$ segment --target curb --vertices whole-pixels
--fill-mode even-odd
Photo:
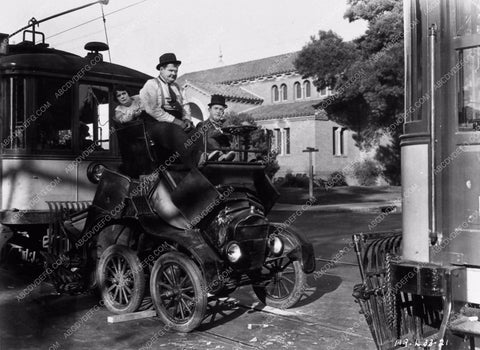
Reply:
[[[364,203],[347,203],[343,204],[321,205],[312,205],[305,208],[305,205],[286,204],[282,203],[276,204],[272,209],[272,211],[305,211],[328,212],[343,212],[378,213],[402,213],[402,207],[401,203],[395,202],[366,202]]]

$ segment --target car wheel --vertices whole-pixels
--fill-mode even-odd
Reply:
[[[141,304],[144,297],[145,289],[145,278],[139,258],[133,250],[125,246],[119,245],[111,245],[103,251],[97,268],[98,284],[101,295],[105,305],[108,310],[117,314],[128,313],[137,311]]]
[[[279,257],[281,258],[265,261],[264,268],[271,278],[260,283],[254,283],[252,286],[255,293],[261,302],[269,306],[282,309],[290,308],[298,302],[305,290],[306,286],[306,275],[302,270],[300,262],[292,260],[287,257]]]
[[[155,262],[150,278],[150,291],[158,316],[169,329],[179,332],[190,332],[200,325],[205,315],[207,307],[207,296],[204,278],[199,268],[192,260],[182,253],[176,252],[170,252],[163,255]]]

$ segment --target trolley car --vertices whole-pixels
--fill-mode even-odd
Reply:
[[[480,287],[480,180],[478,176],[480,167],[480,0],[405,0],[404,4],[405,22],[405,110],[404,133],[401,140],[403,203],[403,232],[354,235],[363,283],[356,286],[354,294],[364,313],[378,349],[412,348],[449,349],[472,349],[480,347]]]
[[[12,253],[12,247],[26,259],[32,261],[38,258],[38,247],[48,248],[47,230],[50,223],[49,201],[71,203],[71,207],[80,207],[87,202],[92,200],[96,186],[87,179],[87,168],[94,172],[99,170],[99,166],[95,167],[95,162],[117,168],[121,162],[117,138],[112,133],[111,116],[116,103],[112,89],[115,84],[122,84],[137,92],[150,76],[129,68],[103,61],[101,52],[109,48],[104,43],[93,42],[85,45],[86,51],[83,57],[49,47],[42,32],[34,30],[38,23],[33,19],[22,33],[24,39],[16,45],[9,44],[8,35],[0,35],[0,130],[1,140],[0,171],[1,186],[0,191],[0,251],[3,255]],[[5,247],[7,240],[10,247]]]
[[[18,247],[31,260],[40,259],[44,264],[58,292],[77,293],[98,287],[108,310],[118,313],[133,312],[140,308],[148,290],[158,315],[169,328],[186,333],[194,329],[203,321],[209,297],[227,295],[240,285],[250,284],[261,302],[279,308],[290,308],[301,298],[306,287],[306,275],[315,269],[313,247],[301,233],[268,220],[267,216],[279,195],[265,173],[266,167],[256,155],[263,150],[253,148],[251,137],[256,128],[251,125],[232,126],[225,129],[235,141],[227,151],[236,151],[237,161],[227,162],[210,161],[205,157],[199,167],[190,168],[176,161],[175,153],[153,144],[142,120],[115,126],[111,124],[114,106],[113,84],[122,84],[137,91],[151,77],[131,69],[103,61],[101,53],[107,46],[101,43],[89,43],[84,47],[92,52],[83,57],[49,48],[42,33],[35,31],[35,20],[31,29],[23,31],[24,41],[16,45],[4,45],[0,60],[0,130],[3,136],[0,175],[2,185],[0,194],[2,209],[0,217],[2,232],[0,247]],[[11,250],[3,248],[5,255]]]

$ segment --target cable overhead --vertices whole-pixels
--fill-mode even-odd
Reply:
[[[29,21],[28,25],[21,28],[8,36],[10,38],[22,31],[31,27],[33,32],[34,30],[35,32],[35,27],[40,25],[39,24],[41,23],[57,17],[59,17],[69,13],[74,12],[87,7],[97,4],[97,3],[108,4],[109,0],[97,0],[97,1],[65,11],[49,16],[40,20],[36,20],[34,17]]]
[[[104,27],[105,37],[106,37],[106,41],[108,48],[109,61],[110,63],[112,62],[111,58],[111,54],[110,49],[108,37],[106,24],[106,20],[103,8],[103,4],[101,7],[101,9],[102,15]]]
[[[87,21],[83,23],[70,28],[66,30],[62,31],[50,36],[47,36],[46,39],[50,39],[51,38],[62,34],[66,32],[74,29],[84,25],[92,22],[101,18],[102,17],[98,17],[91,20]]]
[[[102,19],[102,15],[75,26],[46,37],[46,39],[49,39],[56,36],[60,35],[64,33],[82,26],[92,22],[99,19]],[[106,14],[105,13],[105,17],[124,10],[128,8],[132,7],[144,2],[149,1],[147,0],[142,0],[132,4],[124,7]]]

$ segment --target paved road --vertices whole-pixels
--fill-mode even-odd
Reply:
[[[326,269],[324,273],[309,276],[306,296],[295,308],[283,311],[267,308],[257,302],[250,287],[244,287],[235,292],[232,299],[211,302],[210,314],[198,331],[188,334],[169,333],[163,334],[161,322],[154,318],[115,324],[107,324],[106,319],[109,314],[104,308],[98,307],[98,299],[93,295],[73,296],[55,296],[48,285],[43,283],[21,302],[16,299],[17,294],[30,283],[31,279],[16,273],[4,266],[0,270],[0,350],[9,349],[138,349],[151,344],[151,349],[323,349],[327,350],[364,349],[375,349],[368,329],[351,296],[353,285],[360,281],[353,250],[347,250],[334,267]],[[401,228],[401,216],[397,214],[382,215],[378,213],[308,211],[297,217],[294,224],[298,230],[305,232],[314,245],[318,271],[343,249],[348,246],[353,232],[369,232],[368,226],[382,218],[375,228],[381,230]],[[275,211],[269,216],[272,221],[282,222],[292,217],[293,211]]]

